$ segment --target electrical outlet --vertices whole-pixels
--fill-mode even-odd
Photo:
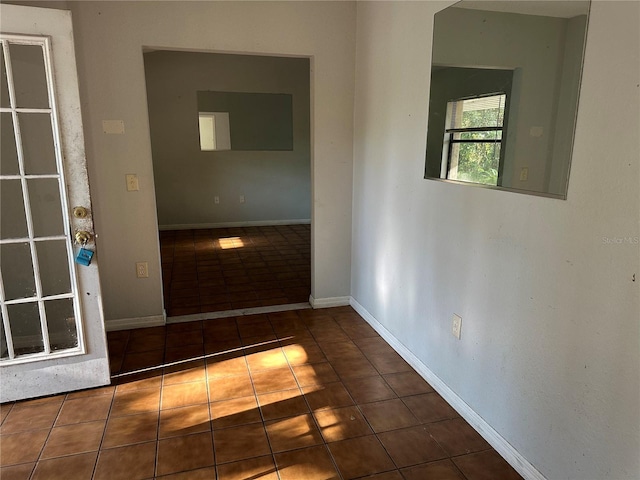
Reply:
[[[245,197],[244,195],[240,195],[240,196],[239,200],[241,204],[244,204],[245,202]]]
[[[139,183],[138,178],[136,174],[127,174],[126,177],[126,183],[127,191],[138,191],[139,189]]]
[[[220,199],[219,196],[214,196],[214,204],[218,204],[220,203]]]
[[[458,339],[460,339],[461,335],[461,325],[462,319],[459,315],[454,314],[452,318],[452,334]]]
[[[146,262],[137,262],[136,265],[136,276],[139,278],[147,278],[149,277],[148,268],[148,263]]]
[[[521,169],[520,176],[520,181],[527,181],[528,179],[528,169],[529,168],[525,167]]]

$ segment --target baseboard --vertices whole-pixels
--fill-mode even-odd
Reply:
[[[204,320],[213,320],[223,318],[261,314],[266,314],[294,310],[310,309],[310,305],[307,303],[298,303],[294,304],[282,304],[270,306],[256,307],[240,309],[201,313],[187,315],[167,317],[167,324],[180,323]]]
[[[350,304],[393,349],[402,357],[478,432],[525,480],[546,480],[544,476],[532,465],[505,439],[496,431],[452,390],[432,371],[379,322],[361,305],[352,297],[350,297]]]
[[[159,231],[174,230],[207,229],[214,228],[252,227],[261,226],[295,225],[310,224],[311,219],[287,219],[285,220],[248,221],[238,222],[226,222],[208,223],[186,224],[181,224],[159,225]]]
[[[115,331],[158,326],[162,326],[166,324],[166,314],[160,315],[142,317],[138,317],[119,319],[105,321],[105,327],[106,331]]]
[[[350,305],[350,301],[351,297],[347,296],[341,297],[336,297],[322,298],[316,299],[312,296],[309,296],[309,302],[313,309],[326,308]]]

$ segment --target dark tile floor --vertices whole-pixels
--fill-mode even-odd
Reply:
[[[3,404],[0,409],[0,477],[4,480],[31,479],[88,479],[131,480],[158,479],[279,480],[351,479],[400,480],[449,479],[466,480],[508,480],[521,478],[350,306],[321,310],[302,310],[173,324],[167,326],[109,333],[108,337],[114,378],[112,386],[16,403]]]
[[[174,316],[276,305],[308,302],[310,293],[310,225],[284,225],[273,226],[167,231],[160,231],[160,238],[165,306],[168,316]]]

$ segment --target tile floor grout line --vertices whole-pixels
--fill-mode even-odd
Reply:
[[[164,385],[165,377],[164,379],[167,346],[168,334],[169,333],[168,328],[164,328],[164,334],[165,338],[161,368],[160,373],[160,393],[158,403],[158,416],[156,424],[155,446],[154,467],[154,479],[160,475],[158,471],[159,465],[160,439],[159,435],[160,433],[160,427],[162,404],[164,393]]]
[[[33,468],[29,477],[30,479],[34,476],[41,459],[42,461],[41,457],[50,439],[57,420],[63,407],[65,401],[68,394],[64,392],[64,397],[59,407],[55,418],[50,428],[46,438],[35,461]],[[97,457],[96,460],[97,463]]]
[[[210,387],[208,371],[208,364],[206,358],[206,351],[204,345],[204,322],[202,326],[203,343],[204,365],[205,385],[207,398],[207,413],[209,420],[209,425],[212,449],[213,461],[213,467],[216,477],[219,477],[218,472],[217,463],[217,459],[213,421],[211,410],[211,403]]]
[[[107,431],[107,426],[109,422],[115,401],[116,388],[114,387],[111,400],[105,421],[105,423],[100,442],[99,444],[91,478],[95,478],[102,448]],[[129,336],[127,337],[127,344],[129,340]]]
[[[322,433],[322,430],[314,414],[314,410],[312,408],[296,375],[293,366],[283,351],[285,358],[293,375],[301,395],[310,413],[309,414],[317,428],[323,442],[322,444],[325,450],[328,454],[334,467],[340,478],[344,480],[344,477],[338,466],[336,461],[328,446],[328,442]],[[305,330],[311,334],[315,343],[315,338],[306,325],[305,326]],[[355,401],[351,396],[349,392],[347,392],[354,403],[355,405]],[[296,313],[298,319],[304,322]],[[307,365],[314,365],[310,363]]]

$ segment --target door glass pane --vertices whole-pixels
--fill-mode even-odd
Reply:
[[[19,174],[19,170],[17,154],[12,117],[11,113],[7,112],[2,112],[0,119],[0,174],[5,175],[15,175]]]
[[[11,238],[26,238],[28,234],[21,184],[20,180],[0,180],[0,238],[4,239]]]
[[[0,107],[10,107],[10,103],[8,90],[7,77],[4,58],[4,50],[2,47],[1,51],[0,64]]]
[[[44,344],[42,334],[38,306],[37,302],[12,305],[7,305],[10,327],[16,356],[40,352],[44,351]]]
[[[28,45],[10,44],[9,48],[13,75],[16,103],[16,107],[27,108],[48,108],[49,106],[47,83],[42,45]]]
[[[51,351],[73,348],[78,346],[78,342],[75,318],[72,299],[59,299],[45,302],[45,307]]]
[[[34,233],[36,237],[59,235],[64,234],[61,202],[58,181],[57,179],[41,179],[28,179],[28,185]]]
[[[30,248],[29,243],[20,243],[16,244],[0,244],[0,268],[5,290],[5,296],[7,300],[12,300],[22,298],[29,298],[36,295],[36,290]]]
[[[8,349],[3,325],[2,320],[3,317],[1,311],[0,314],[0,358],[4,359],[9,357]]]
[[[66,247],[66,243],[63,239],[53,241],[42,241],[36,243],[37,256],[40,269],[40,277],[42,288],[43,296],[47,296],[71,292],[71,287],[68,263],[68,255]]]
[[[53,174],[57,173],[57,169],[51,122],[51,118],[49,114],[34,113],[23,113],[18,115],[18,120],[20,129],[23,151],[25,171],[26,174]]]

